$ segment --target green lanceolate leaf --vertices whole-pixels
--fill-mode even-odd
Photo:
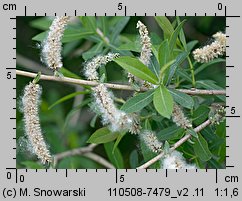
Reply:
[[[106,153],[108,157],[111,162],[115,167],[120,169],[123,168],[124,168],[124,163],[122,155],[119,149],[118,148],[118,147],[114,150],[114,154],[113,151],[114,143],[112,142],[108,142],[110,143],[105,143],[104,146]]]
[[[104,44],[105,43],[102,42],[98,43],[88,50],[82,54],[83,59],[86,61],[94,57],[99,54],[101,54],[104,46]]]
[[[166,64],[168,62],[170,54],[169,56],[169,46],[168,41],[167,39],[163,41],[159,47],[158,57],[160,66],[162,66]]]
[[[128,56],[122,56],[124,57],[120,57],[113,60],[123,68],[135,76],[143,80],[145,80],[153,84],[158,84],[159,82],[158,78],[157,78],[153,72],[138,59],[136,58],[132,58]]]
[[[215,84],[215,82],[211,80],[199,80],[201,81],[197,81],[197,86],[203,88],[211,90],[224,90],[223,88]],[[226,100],[226,96],[224,95],[216,95],[219,99],[225,102]]]
[[[42,165],[36,162],[30,161],[25,161],[20,163],[26,167],[26,168],[35,169],[42,169],[46,168]]]
[[[64,33],[64,35],[62,39],[62,43],[65,43],[73,41],[83,39],[81,38],[86,38],[86,37],[91,35],[95,32],[82,32],[79,30],[74,30],[66,29]],[[45,39],[47,38],[48,32],[49,31],[44,31],[46,32],[43,32],[33,37],[32,40],[41,42]]]
[[[187,45],[185,35],[183,30],[182,27],[179,33],[179,37],[183,47],[186,52],[187,50]],[[180,20],[179,16],[176,16],[177,22],[179,24],[180,24]]]
[[[81,16],[80,19],[83,25],[86,29],[91,30],[95,32],[97,28],[96,19],[96,17],[94,16]]]
[[[66,101],[76,96],[91,93],[88,91],[82,91],[78,92],[75,92],[67,95],[61,98],[54,103],[50,106],[49,107],[48,109],[50,109],[57,105]]]
[[[184,19],[176,28],[174,32],[172,34],[169,41],[169,46],[170,54],[172,53],[174,48],[179,34],[181,30],[183,25],[184,25],[185,21]]]
[[[30,22],[31,27],[33,27],[41,30],[45,30],[49,29],[50,25],[51,27],[52,21],[49,17],[40,17],[42,18],[38,18]]]
[[[164,35],[164,37],[165,39],[169,39],[174,31],[174,29],[171,23],[167,17],[163,16],[157,16],[159,17],[155,17],[155,19],[158,24],[163,31]]]
[[[191,50],[195,47],[198,42],[197,40],[194,40],[187,43],[187,52],[191,52]]]
[[[165,86],[164,85],[160,85],[155,91],[153,99],[153,102],[156,109],[159,114],[167,118],[171,118],[170,117],[172,113],[173,107],[173,100],[172,96]]]
[[[126,101],[126,102],[120,109],[128,113],[136,112],[141,110],[151,102],[153,98],[154,90],[149,90],[149,91],[142,93],[140,93]]]
[[[188,53],[187,52],[183,52],[179,54],[176,58],[176,60],[170,67],[168,78],[166,84],[167,85],[169,85],[176,71],[176,70],[181,63],[185,60],[188,55]]]
[[[108,18],[105,16],[101,16],[99,17],[101,24],[100,22],[101,26],[101,29],[104,35],[106,36],[108,33]]]
[[[160,79],[162,79],[165,74],[166,70],[175,62],[175,60],[171,60],[173,61],[170,61],[161,67],[160,74]]]
[[[126,16],[126,17],[121,16],[123,17],[116,17],[119,19],[115,24],[113,27],[111,34],[111,42],[114,42],[117,38],[118,36],[125,27],[126,26],[130,19],[131,18]]]
[[[193,101],[192,97],[184,93],[174,89],[169,89],[170,92],[173,97],[174,101],[175,101],[182,106],[189,109],[192,109],[194,105],[194,101]]]
[[[197,138],[198,138],[198,134],[193,130],[195,129],[188,129],[187,132],[187,134],[189,134],[194,137]]]
[[[104,128],[101,128],[95,131],[90,137],[87,142],[89,143],[98,144],[106,143],[112,141],[113,141],[118,137],[119,133],[117,132],[114,133],[110,131],[107,127],[102,127]]]
[[[114,154],[115,149],[117,148],[120,142],[124,136],[125,136],[126,132],[123,132],[119,134],[117,138],[113,147],[112,153]]]
[[[209,106],[203,105],[199,106],[193,113],[193,118],[192,116],[193,121],[193,124],[197,125],[197,126],[203,123],[208,117],[208,116],[210,109],[207,107]]]
[[[67,69],[63,67],[58,71],[63,74],[65,78],[66,77],[80,79],[80,76],[79,76]]]
[[[202,71],[208,67],[215,64],[222,62],[226,62],[226,60],[225,59],[217,58],[218,59],[214,59],[214,60],[207,63],[205,63],[201,65],[194,71],[195,75]]]
[[[202,161],[208,161],[211,157],[212,155],[208,147],[208,145],[207,141],[203,138],[201,134],[198,134],[198,138],[195,138],[195,142],[193,146],[195,153]]]
[[[160,140],[168,140],[179,137],[184,131],[185,130],[181,128],[176,126],[177,125],[173,125],[173,126],[168,127],[164,129],[161,129],[157,134],[157,138]]]

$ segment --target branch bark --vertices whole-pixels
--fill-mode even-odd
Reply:
[[[144,164],[136,168],[139,169],[145,169],[149,167],[149,166],[153,164],[157,161],[161,159],[164,155],[164,152],[161,152],[161,153]],[[184,143],[193,136],[192,135],[188,134],[186,135],[174,144],[170,149],[172,151],[173,151]],[[211,122],[208,118],[208,120],[204,122],[200,125],[195,128],[194,130],[195,132],[199,132],[206,127],[211,124]]]
[[[54,168],[58,162],[59,161],[64,158],[67,157],[71,156],[80,155],[90,159],[97,162],[98,163],[102,165],[107,168],[114,169],[115,167],[105,159],[102,157],[92,152],[97,145],[95,144],[90,144],[89,146],[85,147],[78,148],[64,152],[54,155],[54,166],[53,164]]]
[[[66,77],[60,78],[53,76],[45,75],[41,75],[40,79],[43,80],[55,81],[60,82],[72,84],[83,85],[92,86],[96,86],[100,83],[94,81],[90,81],[86,80],[71,78]],[[227,91],[223,90],[213,90],[193,89],[175,89],[177,90],[187,94],[194,95],[225,95]],[[129,85],[119,84],[105,83],[105,86],[109,88],[120,90],[128,90],[133,91],[134,89],[133,87]],[[16,74],[18,75],[35,78],[37,74],[35,73],[28,72],[19,70],[16,70]],[[147,88],[144,88],[144,87],[139,90],[141,91],[147,91]]]

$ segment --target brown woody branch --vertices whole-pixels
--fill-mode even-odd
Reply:
[[[45,75],[41,75],[40,79],[43,80],[55,81],[65,83],[81,85],[92,86],[97,86],[99,83],[95,81],[91,81],[79,79],[71,78],[67,77],[63,77],[61,78],[53,76]],[[213,90],[193,89],[175,89],[177,90],[187,94],[194,95],[225,95],[227,91],[223,90]],[[133,91],[134,89],[133,87],[129,85],[119,84],[105,83],[105,86],[109,88],[120,90],[128,90]],[[18,75],[35,78],[37,74],[20,70],[16,70],[16,74]],[[140,89],[140,91],[145,91],[148,89],[143,87],[143,88]]]
[[[145,169],[159,160],[164,156],[164,152],[161,152],[161,153],[144,164],[136,168],[139,169]],[[184,143],[193,136],[189,134],[188,134],[186,135],[174,144],[170,149],[170,151],[173,151]],[[195,132],[199,132],[206,127],[212,123],[210,122],[212,121],[208,120],[204,122],[201,125],[197,126],[194,130]]]

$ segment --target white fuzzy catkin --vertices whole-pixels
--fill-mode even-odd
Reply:
[[[141,41],[140,42],[142,46],[141,54],[140,57],[140,61],[144,64],[148,66],[149,65],[152,53],[151,52],[151,41],[149,36],[148,35],[148,31],[146,26],[140,21],[137,22],[137,27],[139,30],[140,37]]]
[[[62,61],[61,50],[62,52],[62,44],[61,40],[63,36],[65,28],[70,18],[71,17],[65,16],[57,16],[53,21],[49,29],[49,31],[47,37],[43,42],[42,47],[42,53],[41,58],[44,63],[51,69],[54,71],[57,71],[63,66]]]
[[[173,107],[172,118],[173,122],[177,124],[176,125],[182,128],[187,129],[192,127],[192,125],[190,121],[185,116],[181,108],[176,104],[175,103]]]
[[[192,164],[187,164],[184,157],[183,157],[182,153],[175,150],[176,151],[171,152],[170,154],[166,155],[166,157],[162,159],[162,165],[163,169],[196,169],[196,166]]]
[[[195,49],[193,52],[194,59],[198,62],[202,63],[206,63],[211,61],[216,58],[223,55],[226,51],[226,36],[225,34],[221,32],[217,32],[217,33],[213,35],[214,41],[209,45],[207,45],[202,48]]]
[[[118,57],[120,55],[117,53],[109,53],[106,55],[99,55],[95,57],[91,60],[86,63],[84,67],[84,74],[88,80],[99,80],[99,76],[97,70],[100,66],[105,65],[109,62],[113,60],[113,59]]]
[[[148,35],[148,31],[146,26],[140,21],[138,21],[137,24],[137,28],[139,29],[140,39],[140,43],[142,47],[139,59],[143,64],[147,66],[149,65],[152,54],[151,47],[151,40],[149,36]],[[130,73],[128,73],[128,79],[129,83],[133,83],[135,82],[139,84],[139,85],[143,85],[145,87],[150,88],[151,84],[146,81],[144,81],[139,78],[135,76]]]
[[[128,130],[132,133],[137,133],[138,131],[137,123],[135,119],[135,118],[116,108],[116,107],[112,98],[112,94],[108,91],[107,87],[103,84],[99,84],[99,85],[93,88],[93,94],[95,102],[96,107],[98,107],[103,119],[103,124],[105,125],[109,125],[109,127],[112,132]]]
[[[158,140],[157,137],[154,132],[153,132],[149,130],[145,130],[139,134],[140,138],[149,149],[150,150],[155,153],[158,153],[162,151],[162,149],[163,143]]]
[[[23,108],[24,118],[25,131],[34,153],[40,159],[43,164],[52,162],[52,159],[49,151],[43,137],[40,125],[38,106],[39,106],[41,93],[41,89],[40,85],[36,84],[35,84],[31,82],[26,86],[24,90],[24,94],[22,98],[22,104]]]

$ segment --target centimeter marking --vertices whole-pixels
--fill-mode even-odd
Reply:
[[[227,18],[238,18],[241,16],[237,15],[227,15],[227,6],[224,6],[224,14],[223,16]],[[18,183],[19,176],[18,175],[18,169],[16,168],[6,168],[6,170],[15,170],[15,182]],[[227,115],[226,118],[240,118],[240,115]],[[215,169],[215,182],[218,183],[218,171],[219,170]],[[118,183],[118,171],[116,168],[115,173],[115,183]],[[124,10],[124,16],[127,16],[127,6],[124,6],[122,10]],[[27,16],[27,6],[24,6],[24,16]],[[16,70],[16,67],[6,67],[6,70]],[[226,168],[233,168],[236,166],[232,165],[226,165]],[[230,65],[226,65],[226,68],[233,68],[236,66]],[[65,177],[68,177],[68,169],[65,169]],[[168,177],[168,171],[166,168],[165,173],[165,177]],[[74,10],[74,16],[78,16],[77,10]],[[10,117],[10,120],[16,120],[16,117]],[[174,15],[177,16],[177,10],[174,10]],[[16,17],[11,17],[10,20],[16,20]],[[16,127],[13,127],[14,132],[16,135]],[[214,16],[222,16],[218,15],[215,11]],[[195,11],[194,16],[198,16],[196,12]],[[38,16],[37,13],[34,13],[34,16]],[[226,29],[227,28],[231,27],[228,25],[226,25]],[[133,16],[137,16],[136,12],[135,14],[134,12]],[[12,49],[16,51],[16,46]],[[16,56],[11,59],[16,60]],[[12,109],[16,111],[16,106]],[[16,141],[16,137],[12,137],[14,138],[12,139]],[[115,11],[114,16],[117,16],[117,14]],[[44,16],[47,16],[47,13],[44,13]],[[54,13],[54,16],[57,16],[57,13]],[[94,16],[97,16],[97,13],[94,13]],[[16,30],[16,27],[13,27],[13,30]],[[16,40],[16,37],[13,37],[13,40]],[[226,75],[226,78],[229,78],[229,75]],[[226,138],[229,138],[229,135],[226,135]],[[55,172],[58,172],[58,169],[55,169]],[[16,80],[16,77],[11,78],[15,80]],[[147,16],[146,12],[143,16]],[[226,124],[226,128],[229,128],[228,124],[227,126]],[[229,148],[228,144],[225,148]],[[37,172],[40,170],[36,169],[35,171]],[[74,171],[78,172],[78,168]],[[108,168],[104,171],[108,172]],[[139,172],[136,168],[135,172]],[[147,172],[150,170],[146,169],[145,171]],[[84,13],[85,16],[87,16],[87,13]],[[105,16],[107,16],[107,13],[104,13]],[[154,13],[155,16],[157,16],[157,13]],[[185,13],[184,16],[187,16],[187,13]],[[205,13],[204,16],[207,16],[207,13]],[[16,90],[16,87],[14,87],[13,90]],[[13,97],[14,100],[16,100],[16,97]],[[14,150],[16,150],[16,147],[13,147]],[[16,160],[16,157],[13,157],[14,160]],[[25,169],[26,173],[29,170]],[[48,169],[45,169],[46,172],[48,172]],[[156,173],[157,172],[159,170],[155,169]],[[205,169],[206,173],[209,170]],[[68,13],[63,14],[66,16],[67,14]],[[165,13],[165,16],[167,16],[167,13]],[[229,55],[225,56],[229,58]],[[229,158],[229,155],[225,157]],[[89,169],[84,170],[87,172],[88,170]],[[98,172],[98,169],[96,169],[96,172]],[[196,172],[198,172],[198,169],[196,169]],[[227,99],[229,96],[226,95]],[[227,88],[230,86],[226,86]],[[126,168],[126,172],[128,171]],[[205,170],[201,170],[199,171],[203,171]],[[226,47],[229,48],[229,46]],[[178,170],[175,171],[178,172]],[[218,9],[221,10],[223,9]],[[230,106],[225,106],[228,107]]]
[[[224,15],[217,15],[216,11],[214,14],[214,16],[223,16],[227,18],[238,18],[241,16],[239,15],[227,15],[227,6],[224,6]],[[127,16],[127,7],[126,5],[121,9],[119,10],[124,10],[124,11],[123,15],[122,13],[119,15],[124,16],[122,15]],[[177,11],[175,8],[174,13],[174,15],[167,15],[167,13],[164,13],[165,16],[177,16]],[[27,11],[27,6],[24,6],[24,16],[27,16]],[[90,16],[99,16],[103,16],[103,14],[99,15],[95,12],[96,13],[92,14],[90,12]],[[78,15],[77,10],[74,10],[74,16],[79,16],[79,13]],[[137,16],[137,13],[130,13],[134,15],[130,15],[129,13],[129,16]],[[222,10],[222,8],[219,8],[221,3],[218,3],[218,10]],[[37,13],[34,13],[34,16],[43,16],[43,15],[37,15]],[[183,16],[188,16],[187,14],[186,11]],[[195,11],[194,16],[196,16],[198,16],[196,12]],[[12,17],[9,19],[16,19],[16,17]],[[48,13],[44,13],[44,17],[45,16],[47,16],[47,14]],[[107,16],[107,14],[105,11],[104,16]],[[117,16],[117,14],[115,11],[114,16]],[[147,14],[145,11],[144,16],[147,16]],[[207,16],[207,14],[205,11],[204,16]],[[54,16],[57,16],[57,13],[54,13]],[[84,16],[87,16],[87,13],[84,13]],[[154,16],[157,16],[157,13],[154,13]],[[67,13],[64,13],[65,16],[67,16]],[[194,15],[188,15],[191,16],[193,16]],[[226,25],[226,27],[230,27],[228,26]],[[73,14],[69,15],[72,16],[72,15]],[[30,15],[28,15],[28,16],[32,16]],[[52,16],[50,15],[48,15],[48,16]],[[181,16],[183,15],[178,15]],[[199,15],[202,16],[204,15]],[[208,15],[211,16],[213,15]],[[81,15],[83,15],[82,13]],[[160,13],[159,15],[161,15]],[[111,16],[110,14],[109,16]]]

